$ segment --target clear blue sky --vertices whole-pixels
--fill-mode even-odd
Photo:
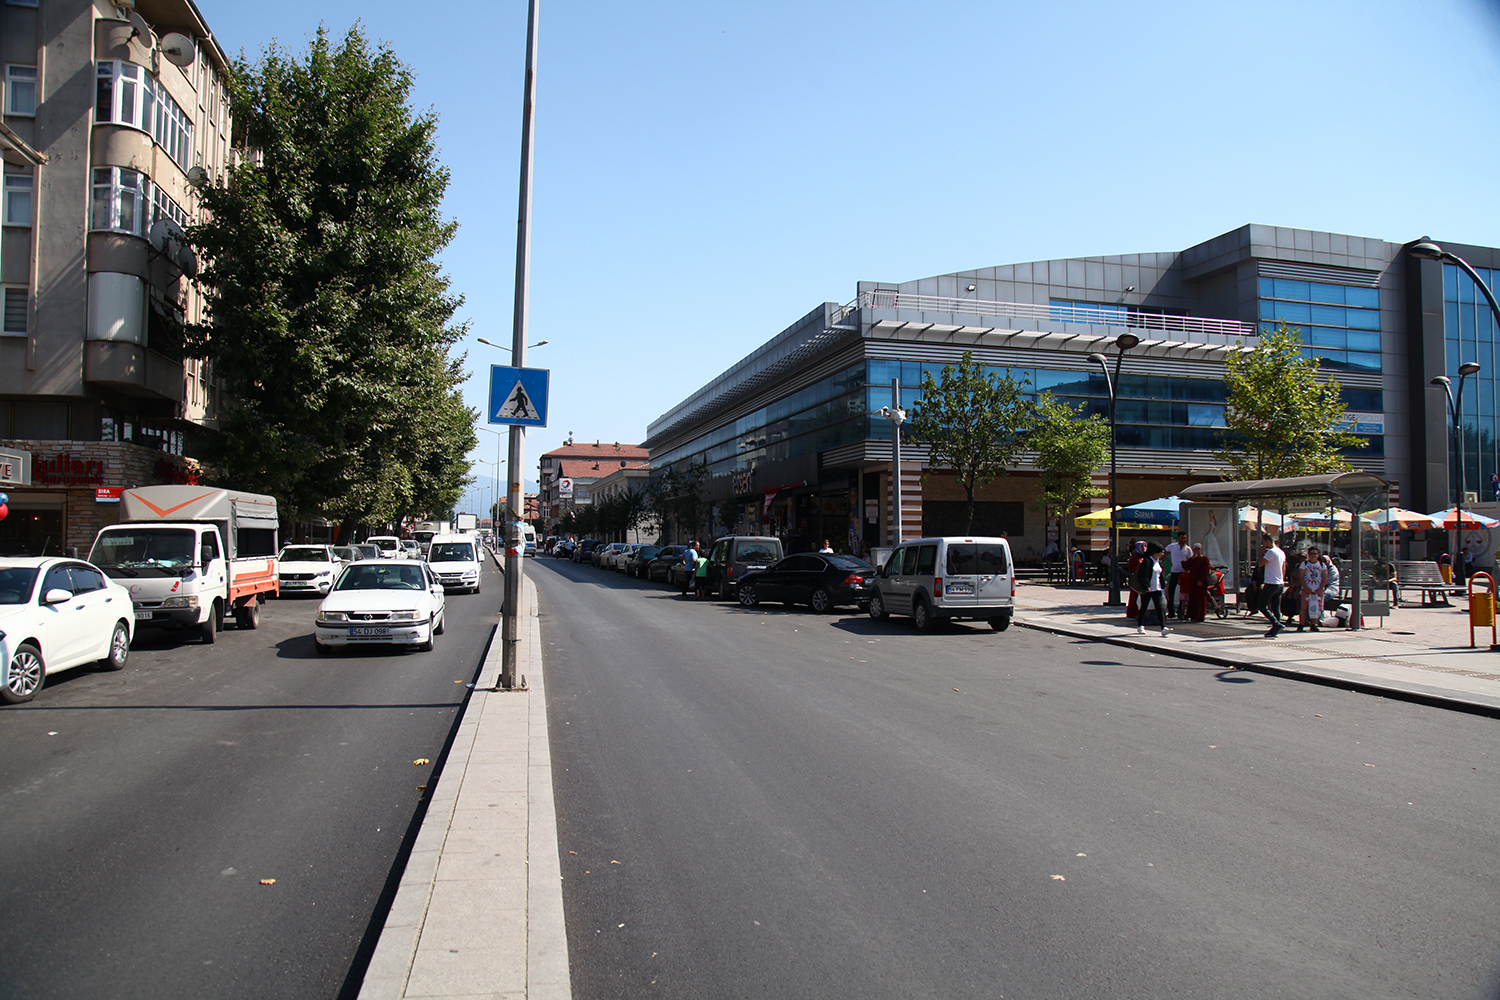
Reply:
[[[1496,246],[1500,236],[1500,8],[1494,0],[1215,3],[985,2],[847,0],[635,3],[541,1],[536,119],[530,341],[549,340],[528,362],[552,370],[549,427],[527,433],[527,479],[535,480],[536,457],[566,439],[641,442],[649,422],[821,302],[853,299],[856,280],[899,280],[1025,260],[1181,249],[1246,223],[1266,223],[1406,241],[1418,237]],[[438,113],[440,156],[453,173],[445,208],[461,227],[443,262],[464,302],[470,370],[509,360],[473,336],[510,344],[526,2],[197,1],[221,46],[254,59],[272,39],[300,55],[320,21],[339,36],[357,19],[416,73],[415,106]],[[484,409],[487,378],[469,382],[469,403]],[[497,438],[483,433],[475,458],[494,460]]]

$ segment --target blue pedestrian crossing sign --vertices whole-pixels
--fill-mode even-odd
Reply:
[[[546,426],[548,398],[549,370],[499,366],[492,366],[488,418],[489,424],[499,424],[542,427]]]

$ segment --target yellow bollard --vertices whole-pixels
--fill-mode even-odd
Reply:
[[[1471,625],[1478,627],[1490,626],[1495,624],[1494,594],[1475,592],[1470,595],[1470,611]]]
[[[1452,569],[1451,565],[1439,565],[1439,569],[1445,584],[1452,584]]]

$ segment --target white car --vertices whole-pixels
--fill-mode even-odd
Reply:
[[[626,544],[624,548],[613,555],[612,560],[612,568],[619,572],[624,572],[628,561],[632,555],[640,549],[642,545],[636,544]]]
[[[374,545],[380,550],[382,558],[403,558],[403,552],[400,539],[395,536],[372,536],[366,539],[366,544]]]
[[[481,587],[483,553],[479,549],[476,535],[435,535],[431,541],[427,555],[427,561],[444,588],[479,594]]]
[[[55,557],[0,558],[0,703],[17,704],[31,700],[50,674],[94,663],[107,670],[119,670],[125,666],[133,633],[134,615],[129,591],[88,562]]]
[[[314,637],[318,653],[325,654],[338,647],[378,644],[410,645],[427,652],[433,648],[433,638],[445,631],[445,598],[442,584],[428,566],[419,560],[382,559],[356,562],[346,566],[328,595],[319,606]]]
[[[345,561],[336,554],[330,545],[291,545],[283,548],[278,556],[278,575],[279,593],[283,596],[300,593],[327,594]]]

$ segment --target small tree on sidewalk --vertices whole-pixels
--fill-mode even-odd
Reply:
[[[1110,425],[1097,415],[1081,417],[1082,409],[1056,400],[1050,393],[1041,393],[1035,408],[1037,419],[1029,440],[1036,453],[1036,466],[1041,474],[1041,496],[1035,507],[1045,512],[1049,508],[1056,511],[1062,526],[1060,541],[1066,553],[1071,543],[1071,513],[1088,497],[1104,495],[1107,491],[1092,484],[1092,475],[1109,459]]]
[[[920,399],[913,405],[910,424],[911,436],[927,446],[931,463],[952,468],[967,497],[966,532],[973,531],[974,490],[1006,474],[1006,466],[1014,464],[1035,421],[1035,405],[1024,393],[1030,379],[1017,379],[1008,372],[1002,375],[973,361],[972,352],[966,350],[958,366],[944,366],[937,381],[929,371],[922,376]]]

